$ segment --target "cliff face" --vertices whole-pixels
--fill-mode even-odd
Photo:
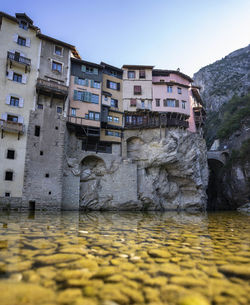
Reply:
[[[209,111],[218,111],[223,104],[228,102],[234,95],[239,96],[247,94],[250,90],[250,44],[247,47],[237,50],[231,53],[222,59],[202,68],[193,76],[195,84],[201,87],[200,93],[206,105],[206,109]]]
[[[208,148],[210,147],[215,139],[220,139],[220,145],[217,150],[227,150],[228,155],[226,164],[223,166],[209,160],[210,170],[210,176],[208,192],[208,207],[211,209],[235,209],[249,202],[250,202],[250,174],[249,170],[250,158],[250,83],[250,45],[245,48],[233,52],[224,58],[199,70],[194,76],[195,84],[201,86],[201,94],[206,106],[207,114],[207,119],[205,127],[205,134]]]
[[[160,129],[148,129],[139,131],[125,131],[124,136],[125,140],[123,144],[127,146],[126,152],[127,158],[102,154],[90,154],[84,157],[79,164],[79,159],[71,159],[69,166],[65,170],[68,176],[71,175],[79,176],[80,184],[80,209],[105,210],[206,210],[206,189],[208,181],[208,174],[206,148],[205,142],[199,134],[193,134],[187,131],[176,129],[166,130],[166,136],[162,137]]]

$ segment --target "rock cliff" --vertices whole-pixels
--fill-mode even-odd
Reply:
[[[72,161],[78,163],[77,159],[71,159],[71,165],[66,170],[70,169],[72,174],[80,177],[80,209],[103,210],[206,210],[206,189],[208,181],[208,174],[206,148],[205,142],[201,135],[178,129],[170,129],[166,130],[166,135],[162,137],[160,129],[148,129],[139,131],[124,131],[124,137],[125,139],[123,145],[127,145],[127,157],[113,156],[113,160],[106,154],[91,154],[83,158],[79,166],[72,166]]]

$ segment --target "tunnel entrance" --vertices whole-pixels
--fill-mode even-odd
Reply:
[[[223,173],[224,175],[223,168],[224,164],[220,161],[215,159],[208,159],[209,175],[209,179],[207,191],[208,200],[207,203],[207,210],[211,211],[220,210],[224,210],[228,209],[229,205],[226,199],[223,195]]]

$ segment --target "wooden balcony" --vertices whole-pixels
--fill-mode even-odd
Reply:
[[[89,123],[90,120],[84,119],[86,118],[73,116],[68,115],[67,120],[68,126],[70,130],[75,131],[76,135],[78,138],[95,137],[100,137],[100,127],[90,126]]]
[[[63,97],[67,97],[68,93],[68,87],[59,83],[55,81],[50,81],[39,78],[38,77],[36,87],[38,92],[41,93],[50,94],[48,95],[54,94]]]
[[[9,63],[11,69],[13,65],[23,66],[25,69],[25,73],[27,73],[27,71],[30,71],[31,61],[31,59],[22,56],[21,57],[19,53],[7,52],[7,59]]]
[[[3,136],[4,132],[14,133],[18,134],[18,141],[21,135],[24,133],[24,125],[21,123],[11,121],[7,121],[0,119],[1,139]]]

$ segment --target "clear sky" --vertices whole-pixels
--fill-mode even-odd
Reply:
[[[42,33],[75,45],[83,59],[97,63],[103,61],[119,67],[125,64],[138,64],[153,65],[157,68],[174,69],[180,68],[182,72],[191,76],[202,67],[220,59],[235,50],[247,46],[250,42],[250,0],[73,0],[0,0],[0,10],[12,15],[18,12],[24,12],[34,20],[34,24],[41,28]]]

